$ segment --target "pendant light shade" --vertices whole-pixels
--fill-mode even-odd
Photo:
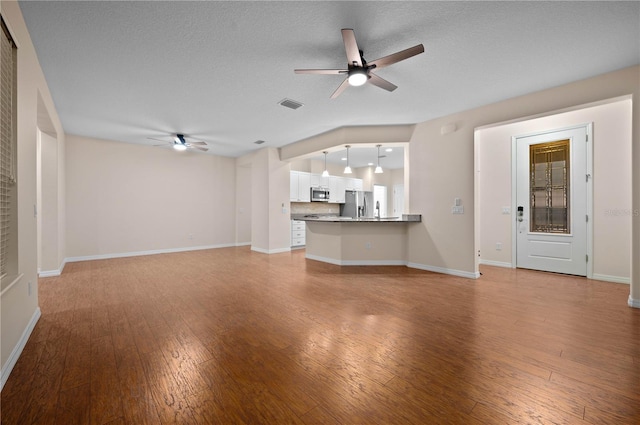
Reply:
[[[323,152],[324,156],[324,170],[322,173],[322,177],[329,177],[329,173],[327,169],[327,156],[328,152],[326,151]]]
[[[347,155],[347,165],[344,170],[344,174],[352,174],[352,171],[349,162],[349,151],[350,145],[346,145]]]
[[[383,170],[380,165],[380,149],[381,145],[377,145],[377,165],[375,169],[374,173],[379,174],[383,173]]]

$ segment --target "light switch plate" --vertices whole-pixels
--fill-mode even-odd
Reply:
[[[506,206],[508,207],[503,206],[502,209],[502,214],[508,215],[512,212],[511,211],[510,207]]]

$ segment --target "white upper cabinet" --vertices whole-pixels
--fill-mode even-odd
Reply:
[[[320,174],[311,174],[311,187],[318,188],[324,188],[328,189],[329,187],[329,177],[324,177]]]
[[[295,202],[310,202],[311,175],[305,172],[291,171],[290,174],[290,201]]]
[[[329,186],[330,196],[329,203],[344,203],[345,199],[345,179],[341,177],[335,176],[331,176],[329,179]]]
[[[310,202],[310,189],[313,187],[325,188],[329,190],[330,194],[329,203],[345,203],[345,190],[363,190],[363,179],[351,178],[337,176],[323,177],[319,174],[313,174],[297,171],[290,171],[290,201],[295,202]]]

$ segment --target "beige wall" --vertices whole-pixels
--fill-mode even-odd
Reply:
[[[78,259],[162,250],[171,250],[203,247],[235,245],[235,160],[231,158],[136,145],[68,135],[66,155],[67,233],[67,255],[72,259]]]
[[[61,264],[59,256],[59,229],[58,225],[59,219],[59,189],[58,185],[59,165],[58,156],[59,156],[57,139],[39,131],[40,155],[40,166],[39,175],[41,179],[41,195],[38,204],[38,223],[40,230],[39,271],[59,271]]]
[[[2,386],[8,376],[39,316],[37,289],[37,219],[34,215],[34,207],[37,203],[37,130],[41,121],[39,113],[47,116],[48,126],[45,130],[56,135],[60,147],[64,145],[64,134],[43,74],[18,5],[14,0],[3,0],[0,4],[0,11],[18,47],[17,116],[18,198],[18,270],[22,277],[12,286],[4,291],[1,296],[1,346]],[[58,193],[58,200],[64,200],[64,191]],[[60,252],[59,240],[57,257],[64,257],[64,252]],[[58,158],[58,165],[64,164],[64,158]],[[64,217],[63,209],[57,217]],[[58,220],[58,228],[63,227]]]
[[[252,232],[252,208],[251,183],[252,170],[250,164],[241,164],[236,163],[236,243],[239,245],[250,245]]]
[[[417,125],[411,142],[410,197],[411,212],[423,214],[423,222],[409,232],[409,250],[410,262],[419,267],[469,276],[477,276],[478,268],[477,251],[480,247],[480,239],[475,242],[474,213],[474,129],[497,123],[518,120],[539,115],[546,115],[566,109],[577,109],[582,105],[627,95],[639,95],[639,67],[636,66],[596,77],[451,115]],[[637,217],[633,217],[634,253],[631,264],[640,264],[640,224]],[[632,210],[637,212],[640,208],[640,165],[633,167],[635,185]],[[633,272],[631,292],[633,300],[640,300],[640,268]],[[640,163],[639,135],[637,124],[633,129],[633,164]],[[465,208],[465,215],[451,215],[451,208],[455,197],[460,197]],[[441,135],[442,127],[452,123],[456,125],[457,131]],[[639,110],[637,106],[633,108],[633,122],[639,123]]]
[[[251,249],[263,253],[274,253],[290,251],[290,213],[289,209],[290,203],[289,199],[290,163],[281,161],[277,149],[271,148],[265,148],[237,159],[238,166],[251,166],[251,185],[252,207],[251,230]]]
[[[593,244],[593,268],[594,278],[628,282],[630,277],[631,213],[631,114],[632,106],[630,98],[613,102],[541,118],[478,130],[476,134],[477,148],[477,169],[479,184],[478,200],[480,221],[480,249],[483,262],[511,265],[513,215],[503,215],[500,210],[504,206],[511,206],[511,137],[567,127],[593,122],[594,193],[593,224],[594,231]],[[503,244],[501,252],[496,250],[497,241]]]

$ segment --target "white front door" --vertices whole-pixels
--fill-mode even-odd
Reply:
[[[589,176],[587,170],[587,142],[588,126],[523,137],[515,138],[516,162],[516,267],[587,276],[587,189]]]

